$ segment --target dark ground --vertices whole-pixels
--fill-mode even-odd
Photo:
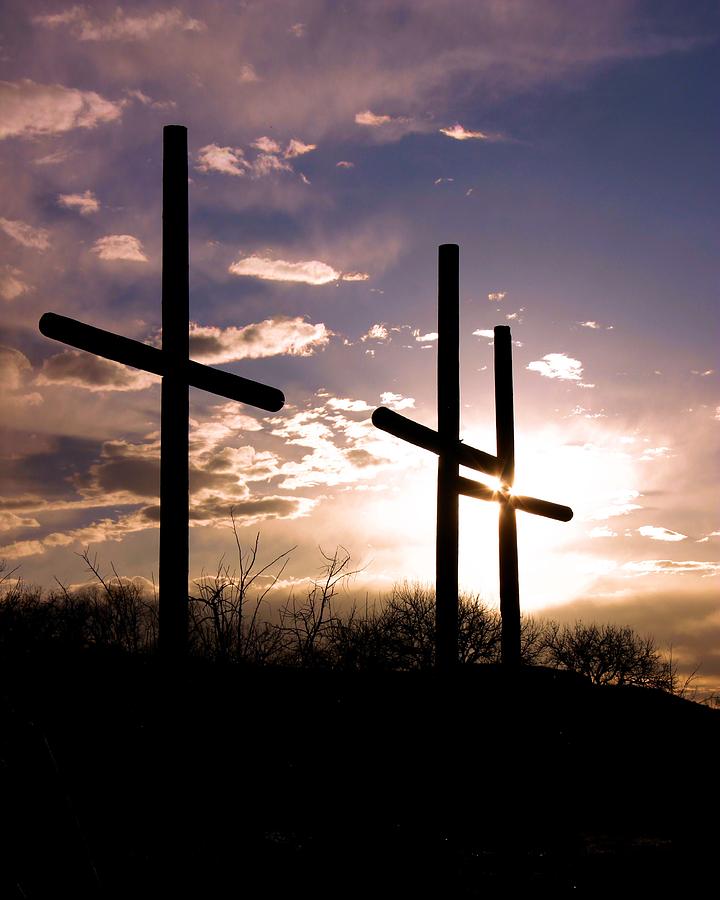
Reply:
[[[168,678],[152,661],[85,657],[17,661],[0,666],[4,698],[0,718],[0,767],[3,829],[2,898],[130,898],[193,895],[199,898],[352,897],[494,897],[517,892],[580,896],[688,894],[714,873],[717,842],[719,712],[651,689],[592,686],[571,674],[532,669],[510,679],[493,666],[472,667],[445,679],[432,673],[340,674],[293,670],[253,670],[197,664]]]

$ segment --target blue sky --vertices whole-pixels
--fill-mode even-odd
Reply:
[[[234,507],[244,543],[258,531],[268,556],[297,545],[284,576],[286,590],[316,572],[324,550],[343,544],[363,571],[355,587],[377,594],[404,578],[430,580],[433,574],[434,460],[372,429],[369,413],[382,402],[434,427],[437,245],[460,243],[463,436],[494,453],[491,328],[497,323],[513,326],[519,489],[574,506],[577,515],[567,526],[524,517],[519,529],[523,607],[563,617],[612,618],[656,634],[691,669],[698,661],[708,683],[719,683],[717,452],[720,410],[717,386],[717,157],[718,11],[715,3],[377,2],[357,4],[299,2],[147,4],[8,3],[0,57],[0,274],[3,480],[0,503],[0,555],[29,582],[80,584],[87,576],[76,554],[86,547],[130,578],[157,575],[158,380],[54,345],[37,332],[38,317],[48,309],[152,343],[159,338],[161,130],[173,121],[189,128],[192,338],[195,358],[279,386],[289,399],[282,413],[268,415],[193,392],[191,579],[233,549],[228,513]],[[495,510],[462,500],[461,582],[497,603]]]

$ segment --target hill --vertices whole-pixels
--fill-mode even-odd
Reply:
[[[154,897],[191,892],[203,897],[286,897],[292,892],[334,897],[503,896],[512,889],[550,889],[556,896],[607,893],[621,883],[629,890],[688,890],[711,865],[717,832],[701,822],[717,806],[718,788],[710,767],[720,744],[720,712],[649,688],[597,686],[574,674],[528,666],[512,677],[494,665],[468,666],[445,678],[431,672],[347,673],[195,663],[169,674],[149,659],[87,653],[4,663],[2,720],[5,815],[3,897]]]

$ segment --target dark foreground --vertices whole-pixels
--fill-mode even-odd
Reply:
[[[493,897],[520,891],[579,896],[685,894],[715,872],[720,713],[656,691],[636,688],[596,688],[570,675],[530,669],[511,679],[492,667],[475,667],[444,679],[427,672],[345,675],[307,671],[225,669],[199,664],[168,678],[152,661],[76,658],[4,665],[0,744],[3,828],[0,896],[12,898],[131,898],[194,895],[199,898],[352,897]]]

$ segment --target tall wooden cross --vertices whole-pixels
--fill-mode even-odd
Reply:
[[[376,427],[438,455],[436,559],[436,665],[445,670],[455,667],[458,660],[458,510],[460,494],[500,503],[499,530],[500,604],[502,623],[501,649],[503,665],[519,666],[521,650],[517,539],[515,509],[562,521],[569,521],[573,514],[569,507],[512,493],[514,477],[514,425],[511,342],[510,327],[497,325],[494,330],[494,360],[497,454],[493,456],[463,443],[459,438],[460,410],[459,353],[459,249],[457,245],[447,244],[439,247],[437,404],[438,408],[438,430],[434,431],[384,407],[375,410],[371,418]],[[501,486],[497,491],[480,482],[460,476],[460,465],[497,477]]]
[[[161,399],[160,534],[159,569],[159,646],[164,658],[182,659],[187,651],[188,621],[188,551],[189,493],[188,459],[189,385],[269,411],[281,410],[285,400],[283,393],[278,389],[200,364],[189,359],[189,276],[187,128],[172,124],[163,128],[162,305],[162,350],[53,313],[46,313],[40,318],[39,329],[46,336],[97,355],[162,376]]]

